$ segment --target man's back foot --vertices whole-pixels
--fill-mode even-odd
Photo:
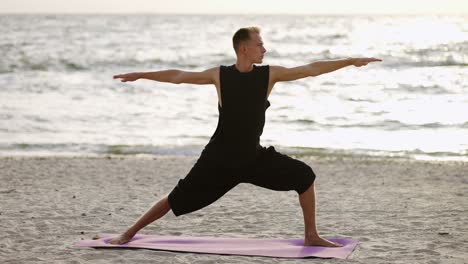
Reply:
[[[109,244],[121,244],[128,243],[133,237],[133,235],[131,235],[124,233],[108,241]]]
[[[312,238],[306,238],[304,242],[304,246],[315,246],[332,247],[342,247],[342,245],[338,243],[333,242],[322,238],[320,237],[316,237]]]

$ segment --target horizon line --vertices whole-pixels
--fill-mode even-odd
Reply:
[[[468,16],[468,12],[459,12],[455,13],[449,12],[423,12],[419,13],[413,12],[378,13],[380,12],[374,13],[359,12],[353,13],[248,13],[193,13],[169,12],[1,12],[0,10],[0,15],[198,15],[202,16],[204,15],[209,16],[224,15],[228,16],[237,15],[245,15],[249,16],[253,15],[280,16],[300,16],[311,15],[334,16],[374,16],[378,15],[383,16],[397,16],[434,15],[445,15]]]

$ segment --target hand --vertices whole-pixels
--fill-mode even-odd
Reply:
[[[122,78],[121,82],[134,81],[140,78],[141,77],[141,73],[139,72],[134,72],[132,73],[123,74],[115,75],[113,77],[114,79],[118,78]]]
[[[367,65],[370,62],[379,61],[383,61],[380,59],[375,58],[371,57],[373,58],[351,58],[351,64],[355,66],[355,67],[359,67]]]

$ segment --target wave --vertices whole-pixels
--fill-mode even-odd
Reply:
[[[425,152],[419,149],[411,150],[392,151],[369,149],[328,149],[322,148],[300,147],[283,147],[279,146],[278,149],[283,152],[298,157],[316,156],[328,158],[334,158],[357,157],[368,158],[372,157],[379,158],[389,158],[393,159],[397,158],[406,159],[442,160],[468,161],[468,148],[458,153],[452,152]]]
[[[54,155],[69,154],[84,155],[88,154],[105,155],[136,155],[140,154],[157,155],[173,155],[192,156],[201,153],[203,146],[201,145],[168,146],[148,145],[117,145],[97,144],[75,143],[40,143],[38,144],[22,143],[4,144],[0,144],[0,153],[6,154],[11,153],[35,154]]]
[[[408,84],[398,83],[398,87],[394,88],[390,88],[386,87],[381,90],[388,91],[399,91],[403,92],[407,94],[410,93],[414,93],[418,94],[422,93],[427,94],[449,94],[454,93],[451,91],[441,86],[436,84],[428,86],[418,85],[412,85]]]
[[[195,157],[200,155],[203,149],[204,145],[165,146],[147,145],[115,145],[93,144],[78,144],[74,143],[64,144],[24,144],[0,144],[0,156],[8,157],[13,156],[96,156],[100,157],[121,156],[143,157],[148,156],[188,156]],[[384,158],[421,159],[444,160],[457,160],[468,161],[468,149],[458,152],[425,152],[419,149],[411,150],[392,151],[371,149],[337,149],[274,145],[277,150],[285,154],[297,157],[313,157],[336,158],[354,157],[367,158]]]
[[[446,128],[468,128],[468,122],[460,124],[446,124],[439,122],[435,122],[419,124],[409,124],[396,120],[391,119],[387,119],[375,122],[369,122],[367,123],[363,122],[353,123],[348,121],[347,123],[328,123],[318,122],[314,120],[310,119],[294,119],[292,120],[271,120],[274,122],[299,124],[304,125],[314,125],[320,129],[325,128],[376,128],[380,130],[394,131],[401,130],[414,130],[423,129]],[[350,120],[345,118],[334,118],[340,121],[345,121]]]
[[[87,71],[99,69],[118,68],[130,68],[175,67],[187,69],[191,69],[203,66],[218,65],[223,65],[235,62],[235,56],[231,53],[202,53],[183,57],[177,56],[174,58],[165,58],[151,57],[143,59],[138,59],[131,57],[116,58],[116,56],[110,56],[110,59],[93,57],[93,54],[77,54],[75,58],[66,58],[34,57],[26,55],[23,51],[16,52],[12,48],[6,49],[18,54],[4,57],[0,62],[0,73],[7,73],[19,71]],[[463,42],[463,47],[451,47],[456,51],[449,53],[443,48],[426,51],[419,50],[401,51],[404,53],[391,55],[383,54],[373,54],[373,56],[383,60],[378,66],[384,68],[438,67],[464,67],[468,66],[468,62],[464,52],[467,48],[468,44]],[[264,59],[270,59],[274,61],[280,61],[284,59],[302,61],[307,57],[316,58],[315,60],[332,60],[349,57],[359,57],[358,55],[346,54],[334,54],[328,49],[315,53],[302,51],[272,50],[267,52]],[[199,63],[201,57],[203,62]]]
[[[235,59],[227,57],[223,58],[215,57],[217,58],[204,58],[204,63],[202,64],[193,63],[194,60],[190,60],[186,61],[182,60],[165,60],[154,58],[155,59],[139,60],[132,58],[121,60],[113,60],[95,61],[91,63],[66,59],[60,59],[56,60],[50,59],[45,59],[42,61],[33,61],[26,59],[9,62],[5,60],[0,62],[0,73],[9,73],[25,71],[64,71],[71,72],[80,71],[103,70],[111,68],[151,68],[158,67],[171,68],[194,69],[202,66],[221,65],[229,64],[235,62]]]

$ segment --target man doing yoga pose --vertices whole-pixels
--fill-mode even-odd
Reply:
[[[302,78],[321,75],[351,65],[358,67],[366,65],[370,62],[383,61],[375,58],[352,58],[316,61],[309,64],[291,68],[269,65],[258,66],[254,63],[261,63],[266,52],[258,27],[240,28],[233,36],[233,45],[237,58],[236,63],[228,66],[222,65],[199,72],[182,71],[174,69],[150,72],[137,72],[115,75],[114,78],[121,78],[123,82],[146,79],[177,84],[185,83],[194,84],[210,84],[215,86],[217,92],[219,117],[217,128],[195,164],[184,179],[180,179],[171,192],[155,204],[134,223],[129,229],[119,236],[110,240],[110,244],[122,244],[128,242],[141,229],[163,216],[170,210],[177,216],[193,212],[213,203],[230,190],[240,183],[249,183],[276,191],[288,191],[293,190],[297,192],[304,219],[304,246],[340,247],[340,245],[319,236],[315,220],[315,175],[311,167],[303,162],[276,151],[273,146],[265,147],[259,144],[265,121],[265,111],[270,105],[268,98],[275,83],[296,80]]]

